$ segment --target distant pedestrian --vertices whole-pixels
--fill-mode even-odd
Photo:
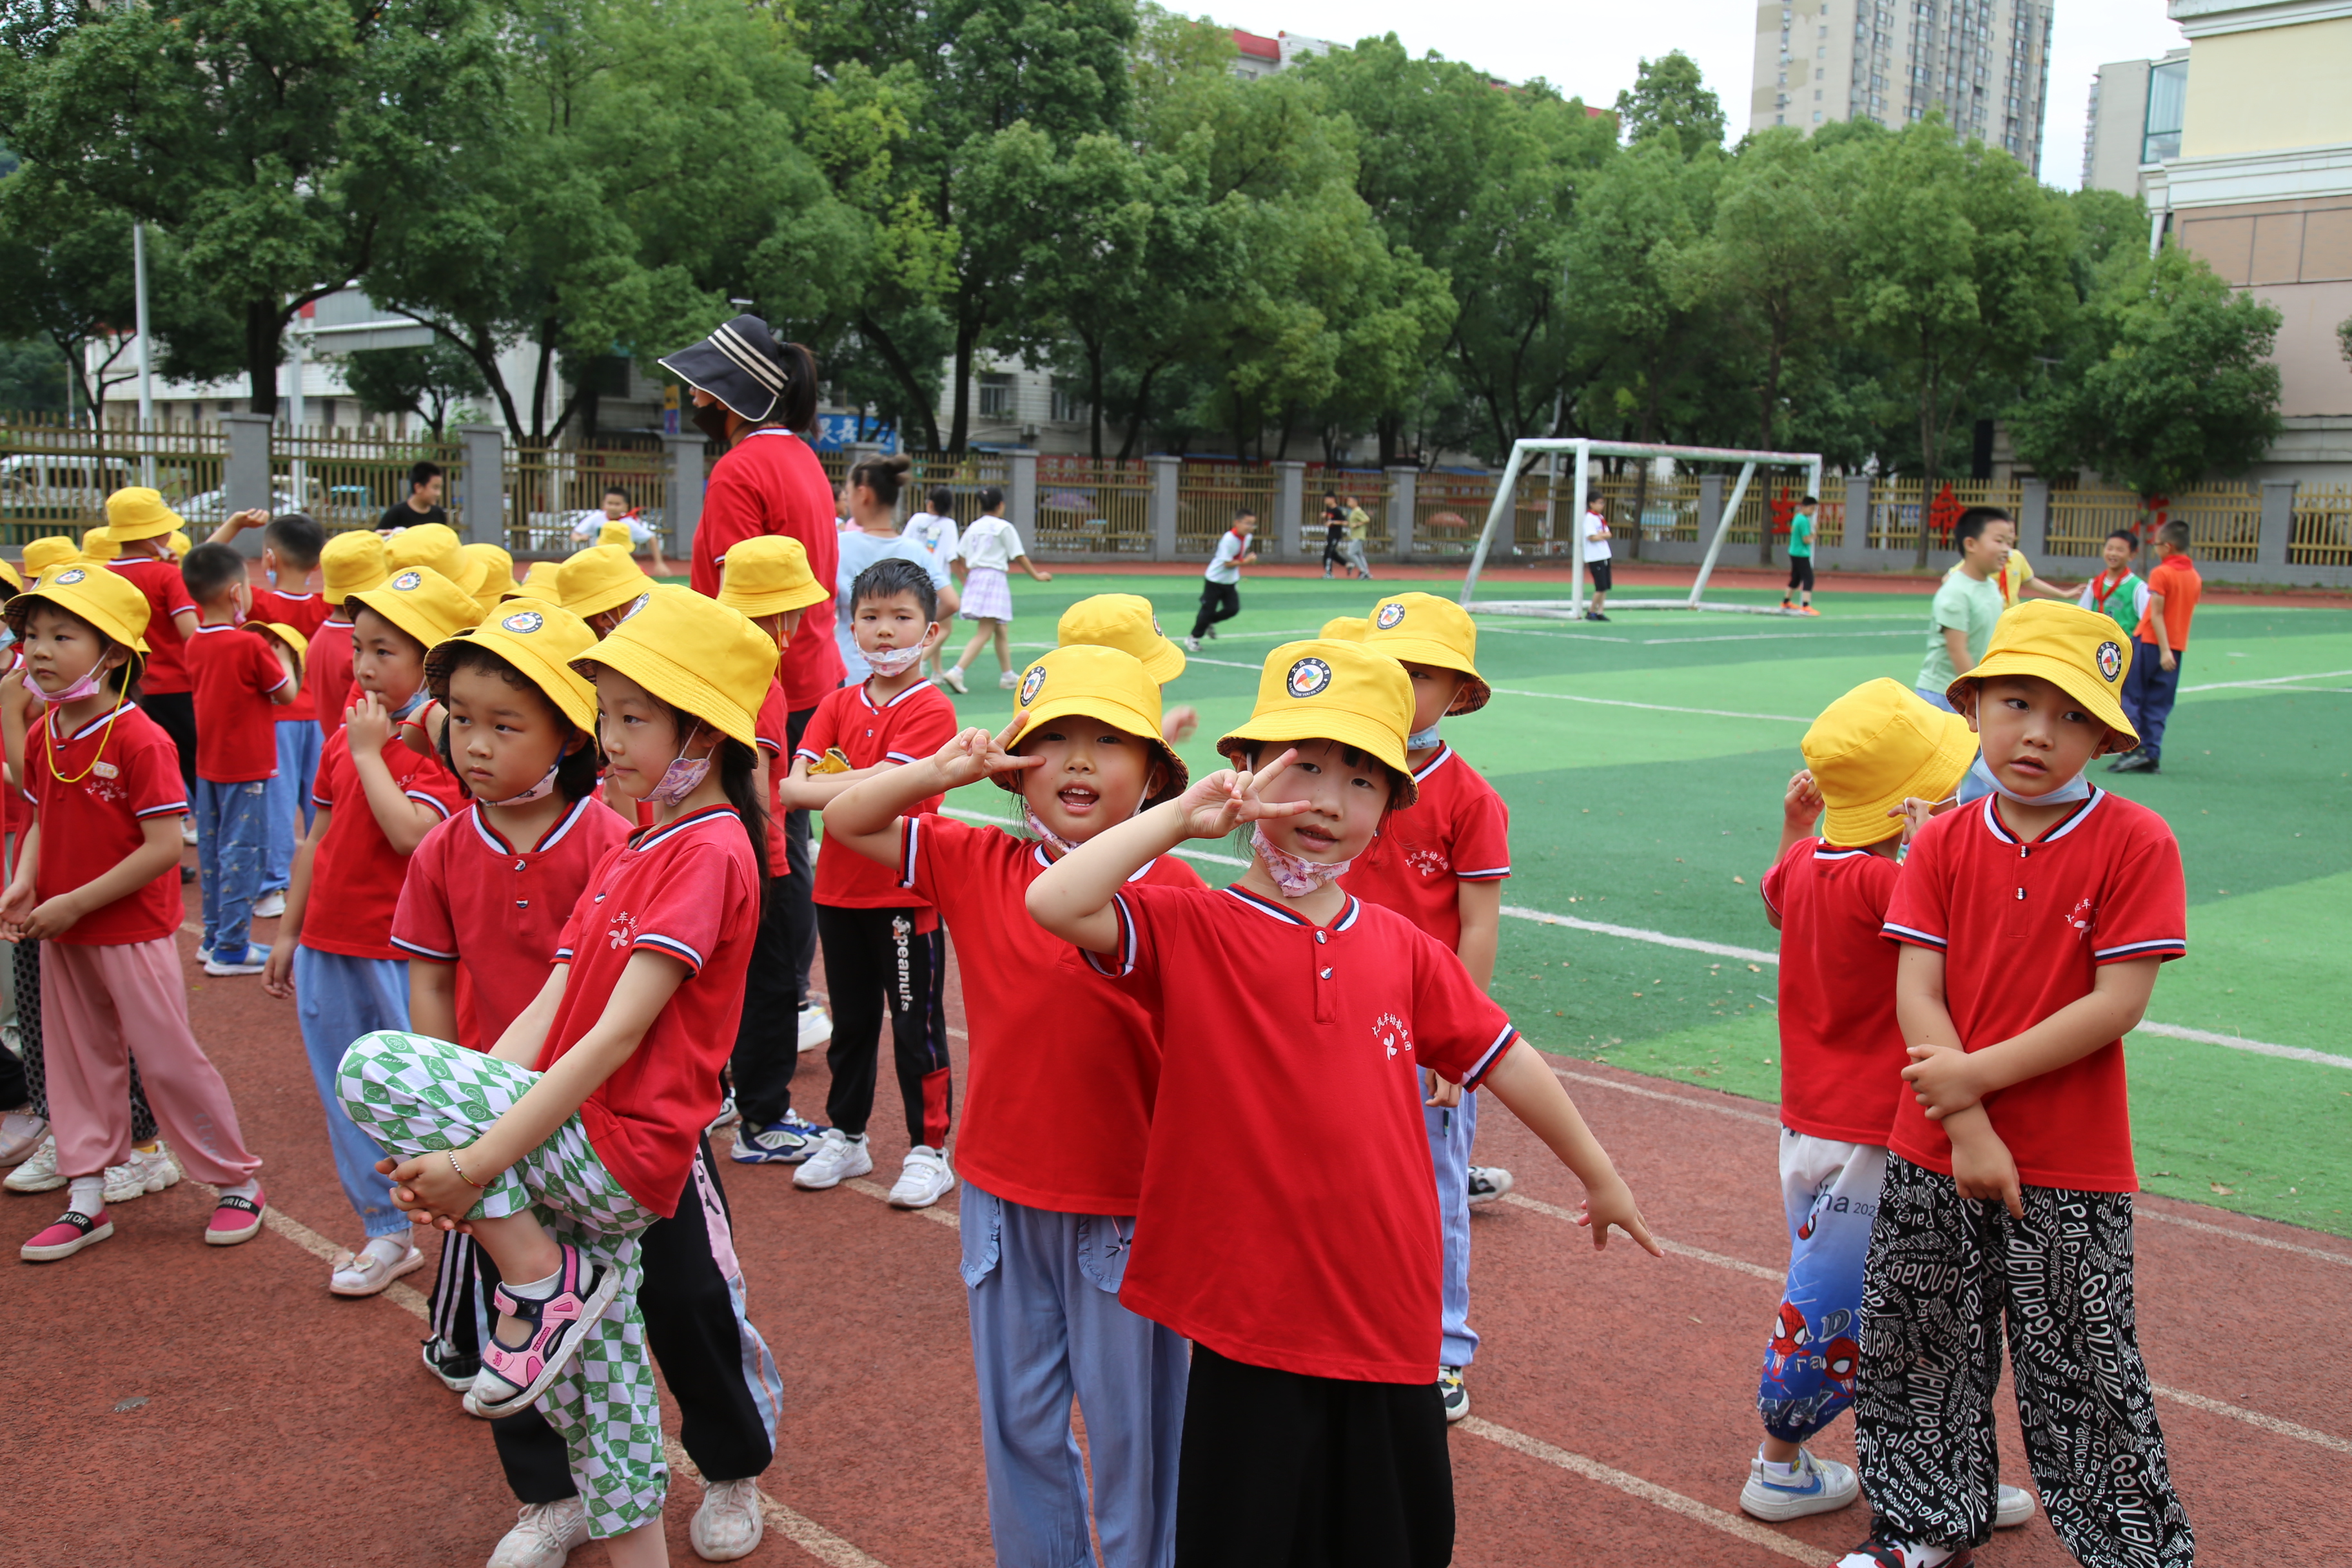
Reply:
[[[1603,613],[1606,596],[1612,585],[1612,537],[1602,501],[1596,497],[1590,499],[1581,526],[1582,559],[1592,587],[1592,603],[1584,618],[1605,622],[1610,618]]]
[[[1205,573],[1200,607],[1192,631],[1185,640],[1187,649],[1197,653],[1202,637],[1215,638],[1215,624],[1238,615],[1240,608],[1239,585],[1241,567],[1255,563],[1256,556],[1250,552],[1250,540],[1258,521],[1254,511],[1240,511],[1225,534],[1221,537]]]
[[[1784,612],[1791,610],[1790,594],[1799,595],[1794,613],[1806,616],[1819,616],[1810,604],[1814,585],[1812,554],[1815,526],[1811,510],[1819,505],[1816,496],[1804,495],[1798,510],[1791,515],[1788,550],[1790,560],[1790,579],[1780,605]]]
[[[447,523],[447,514],[442,504],[446,473],[438,464],[421,459],[412,466],[409,476],[409,492],[405,500],[394,503],[380,519],[379,531],[390,531],[430,522]]]
[[[2158,773],[2163,736],[2179,691],[2179,664],[2185,654],[2194,612],[2201,595],[2201,578],[2188,552],[2189,531],[2188,523],[2175,519],[2158,529],[2154,543],[2159,558],[2148,579],[2147,605],[2135,632],[2137,646],[2120,693],[2124,710],[2139,734],[2139,746],[2109,765],[2109,773]]]
[[[1323,575],[1327,580],[1332,576],[1334,566],[1350,569],[1346,554],[1348,526],[1346,510],[1333,492],[1326,492],[1323,498],[1321,518],[1326,532],[1322,561]]]
[[[1367,558],[1367,548],[1371,519],[1356,496],[1349,494],[1344,500],[1347,519],[1346,534],[1346,557],[1353,574],[1370,581],[1373,575]]]
[[[983,513],[964,531],[956,548],[965,571],[960,606],[951,592],[945,602],[957,608],[960,618],[978,623],[979,628],[954,666],[943,672],[942,679],[958,692],[968,691],[963,674],[992,637],[1001,668],[1000,689],[1012,689],[1019,678],[1011,662],[1008,630],[1013,613],[1008,579],[1009,569],[1017,565],[1037,582],[1051,582],[1052,573],[1039,569],[1027,556],[1015,527],[1002,516],[1004,496],[993,485],[980,491],[979,502]]]

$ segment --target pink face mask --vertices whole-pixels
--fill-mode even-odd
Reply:
[[[1253,825],[1252,846],[1285,898],[1299,899],[1320,889],[1346,873],[1352,865],[1352,858],[1334,863],[1310,861],[1280,849],[1265,836],[1262,825]]]
[[[102,650],[96,662],[86,674],[63,689],[48,695],[47,700],[51,705],[61,706],[87,700],[100,694],[103,689],[103,678],[105,671],[105,658]]]

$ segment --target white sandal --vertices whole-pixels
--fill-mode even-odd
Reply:
[[[337,1296],[357,1298],[379,1294],[399,1278],[424,1267],[425,1259],[420,1249],[409,1245],[403,1258],[388,1264],[380,1255],[365,1251],[339,1253],[333,1263],[329,1289]]]

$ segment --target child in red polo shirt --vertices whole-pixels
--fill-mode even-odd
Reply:
[[[294,846],[310,823],[310,796],[323,748],[314,687],[320,631],[334,610],[324,595],[311,587],[326,537],[317,521],[298,511],[271,516],[257,509],[233,513],[213,535],[212,542],[231,544],[237,534],[254,526],[266,529],[260,560],[268,587],[252,590],[251,617],[291,629],[305,640],[302,678],[296,697],[276,715],[278,770],[266,796],[268,836],[255,916],[267,919],[282,916]],[[343,656],[347,660],[348,629],[341,633]]]
[[[2109,764],[2109,773],[2158,773],[2163,736],[2179,691],[2179,673],[2201,589],[2201,578],[2188,552],[2190,538],[2189,523],[2175,519],[2158,530],[2154,543],[2158,559],[2147,582],[2147,603],[2133,636],[2137,647],[2121,694],[2122,708],[2141,737],[2137,748]]]
[[[313,698],[322,742],[320,767],[327,754],[322,746],[342,726],[353,682],[352,597],[360,593],[382,587],[389,578],[384,541],[372,532],[351,531],[334,535],[321,549],[320,559],[323,600],[330,611],[310,640],[305,660],[306,682]]]
[[[928,1207],[954,1186],[945,1148],[951,1113],[951,1087],[943,1003],[945,946],[934,908],[900,886],[896,877],[854,850],[826,843],[818,856],[814,890],[834,1019],[827,1128],[793,1178],[803,1190],[825,1190],[873,1170],[866,1135],[876,1089],[880,1030],[887,1012],[911,1148],[888,1200],[898,1207]],[[893,558],[869,566],[853,584],[853,632],[874,673],[864,682],[836,689],[821,703],[803,733],[780,798],[788,808],[818,809],[866,777],[932,755],[959,731],[953,707],[921,674],[919,660],[941,634],[933,586],[924,565]],[[837,749],[847,761],[846,771],[831,771],[826,753]],[[916,814],[935,812],[940,800],[926,796]]]
[[[1245,771],[1213,773],[1171,801],[1105,830],[1039,876],[1026,894],[1032,918],[1130,985],[1162,1016],[1163,1061],[1151,1138],[1121,1300],[1192,1342],[1177,1510],[1177,1564],[1258,1561],[1278,1542],[1290,1563],[1444,1565],[1453,1558],[1454,1513],[1442,1397],[1429,1373],[1440,1352],[1442,1248],[1418,1076],[1426,1068],[1468,1089],[1487,1084],[1580,1178],[1596,1247],[1613,1224],[1655,1252],[1632,1196],[1550,1069],[1444,945],[1394,911],[1361,902],[1334,884],[1341,868],[1369,847],[1384,814],[1417,795],[1403,752],[1414,707],[1403,668],[1359,644],[1318,640],[1278,647],[1267,659],[1251,721],[1218,743]],[[1156,887],[1129,879],[1186,839],[1219,837],[1250,825],[1254,858],[1239,881],[1223,890]],[[1294,1156],[1291,1179],[1265,1181],[1262,1151],[1278,1145]]]
[[[2133,656],[2110,618],[2072,605],[2023,603],[2000,616],[1982,661],[1952,682],[1947,694],[1977,731],[1996,793],[1928,823],[1916,836],[1887,910],[1885,935],[1901,945],[1895,1005],[1909,1054],[1866,1270],[1855,1427],[1863,1485],[1874,1506],[1873,1534],[1841,1568],[1943,1568],[1968,1563],[1991,1527],[1999,1464],[1992,1411],[2004,1336],[2012,1352],[2023,1443],[2052,1526],[2087,1568],[2190,1568],[2194,1540],[2172,1483],[2135,1329],[2132,1299],[2132,1148],[2121,1037],[2138,1025],[2161,963],[2185,953],[2185,892],[2178,844],[2159,816],[2083,780],[2091,760],[2137,739],[2116,698]]]
[[[374,1030],[409,1027],[406,957],[389,937],[409,858],[432,826],[452,815],[462,799],[460,785],[438,755],[422,754],[399,737],[397,725],[425,703],[424,658],[427,647],[474,624],[476,605],[454,584],[428,568],[406,568],[378,588],[352,595],[356,699],[326,753],[313,797],[317,815],[296,856],[287,904],[264,973],[265,990],[294,1000],[316,1088],[325,1110],[339,1181],[365,1229],[366,1242],[331,1268],[330,1290],[341,1296],[371,1296],[425,1262],[375,1164],[381,1152],[342,1110],[334,1094],[334,1069],[352,1041]]]
[[[155,489],[133,486],[109,495],[106,536],[118,550],[108,568],[139,588],[150,605],[147,656],[139,680],[141,707],[166,731],[177,747],[184,784],[192,798],[195,793],[198,737],[192,681],[184,652],[185,640],[194,636],[199,616],[184,587],[170,536],[185,525]],[[191,818],[183,822],[184,841],[194,842],[196,824]]]
[[[182,919],[179,822],[187,809],[169,736],[129,701],[148,622],[148,604],[139,589],[94,563],[65,566],[9,605],[9,618],[48,710],[28,746],[26,786],[37,811],[0,905],[0,938],[41,942],[46,1084],[58,1170],[69,1187],[68,1209],[19,1248],[26,1261],[59,1260],[113,1234],[104,1194],[107,1168],[131,1163],[130,1055],[134,1039],[155,1115],[188,1173],[221,1188],[205,1238],[215,1246],[241,1243],[258,1230],[264,1198],[226,1085],[194,1038],[174,940]]]
[[[467,1226],[500,1271],[497,1323],[467,1407],[497,1419],[537,1404],[565,1443],[589,1537],[610,1540],[614,1562],[659,1562],[667,1479],[659,1404],[638,1297],[647,1229],[688,1203],[703,1131],[720,1103],[719,1073],[735,1034],[756,925],[764,809],[753,778],[752,716],[776,667],[774,646],[742,616],[685,589],[656,584],[637,614],[569,665],[595,680],[607,770],[631,799],[653,802],[658,817],[606,855],[563,929],[546,983],[488,1056],[403,1031],[380,1031],[355,1041],[339,1067],[338,1098],[385,1149],[397,1200],[424,1224]],[[750,1505],[749,1542],[757,1542],[757,1496],[737,1486],[737,1503]],[[738,1539],[712,1555],[740,1555],[751,1543]]]
[[[1101,977],[1025,914],[1025,891],[1062,853],[1182,789],[1187,773],[1162,736],[1160,689],[1144,664],[1127,652],[1083,644],[1049,652],[1022,673],[1017,717],[1002,737],[970,729],[927,759],[878,773],[835,799],[825,813],[826,838],[898,870],[898,881],[935,904],[955,940],[971,1035],[965,1112],[958,1140],[965,1282],[981,1405],[992,1533],[1000,1563],[1063,1563],[1089,1534],[1089,1494],[1067,1415],[1074,1395],[1084,1415],[1092,1461],[1092,1524],[1111,1568],[1167,1563],[1174,1538],[1173,1496],[1182,1430],[1185,1352],[1181,1336],[1129,1310],[1116,1299],[1139,1199],[1161,1051],[1158,1018],[1131,989]],[[984,777],[1022,796],[1027,834],[922,814],[923,803]],[[1163,854],[1139,873],[1143,885],[1199,889],[1202,879],[1180,859]]]
[[[1483,709],[1491,692],[1475,669],[1475,627],[1468,615],[1451,602],[1416,592],[1384,598],[1363,625],[1365,646],[1402,664],[1412,683],[1415,710],[1405,756],[1419,793],[1413,805],[1391,811],[1372,843],[1341,880],[1342,889],[1399,912],[1457,953],[1482,990],[1490,986],[1498,940],[1501,881],[1509,875],[1508,812],[1498,794],[1439,737],[1442,718]],[[1500,1198],[1514,1184],[1507,1169],[1471,1165],[1478,1100],[1431,1073],[1423,1116],[1436,1176],[1444,1248],[1444,1317],[1438,1379],[1449,1423],[1470,1413],[1464,1372],[1474,1359],[1480,1337],[1469,1325],[1470,1205]]]
[[[289,705],[300,686],[291,647],[246,627],[251,595],[243,557],[226,544],[209,542],[194,547],[181,564],[183,576],[202,619],[185,648],[195,698],[198,734],[196,804],[203,923],[197,955],[209,976],[259,974],[266,955],[249,945],[249,922],[258,893],[268,835],[266,809],[269,782],[278,775],[275,710]]]

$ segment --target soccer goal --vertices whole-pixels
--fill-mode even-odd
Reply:
[[[1469,612],[1581,619],[1585,613],[1585,574],[1582,569],[1580,522],[1586,510],[1591,457],[1672,458],[1679,463],[1739,464],[1739,474],[1710,537],[1695,582],[1685,598],[1614,598],[1611,607],[1778,614],[1776,606],[1706,601],[1704,592],[1751,479],[1759,466],[1804,469],[1807,493],[1820,495],[1823,464],[1820,454],[1639,444],[1573,438],[1525,438],[1516,440],[1464,581],[1459,602]],[[1565,455],[1573,455],[1574,471],[1570,552],[1575,564],[1570,600],[1478,600],[1477,585],[1498,531],[1507,529],[1514,510],[1517,482],[1530,462],[1549,458],[1555,467]]]

